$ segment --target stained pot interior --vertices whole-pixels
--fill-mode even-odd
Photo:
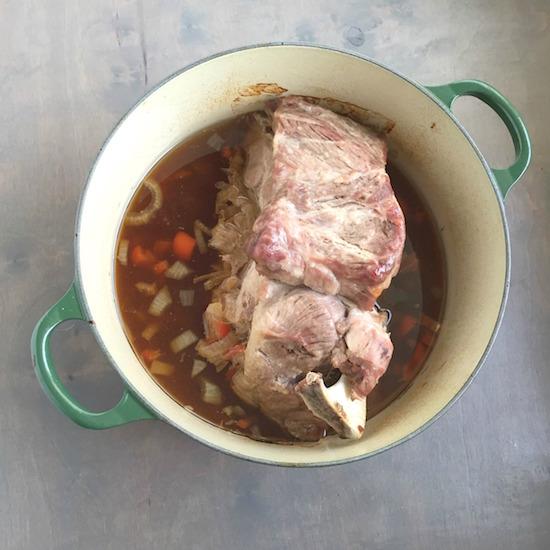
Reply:
[[[314,464],[336,462],[372,453],[391,445],[415,432],[437,415],[467,383],[483,355],[497,322],[506,284],[506,238],[500,206],[483,165],[474,148],[453,120],[430,98],[412,84],[388,70],[350,54],[304,46],[271,46],[238,51],[208,60],[173,77],[146,97],[119,125],[102,150],[91,173],[80,208],[76,245],[77,273],[88,313],[95,323],[96,335],[122,376],[153,410],[177,427],[218,448],[256,460],[287,464]],[[257,108],[270,95],[245,95],[263,88],[249,88],[258,83],[274,83],[296,94],[337,98],[381,113],[397,122],[389,137],[393,161],[409,176],[429,203],[438,223],[446,255],[448,275],[448,296],[440,337],[422,372],[404,394],[368,423],[366,437],[354,443],[332,437],[315,446],[281,446],[253,441],[227,432],[194,416],[171,399],[142,368],[128,343],[118,315],[114,285],[113,265],[117,234],[124,210],[144,175],[172,147],[199,130],[240,113]]]

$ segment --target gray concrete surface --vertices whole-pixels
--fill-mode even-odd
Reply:
[[[2,0],[0,10],[0,548],[5,549],[281,549],[545,549],[550,547],[550,240],[550,136],[550,3],[546,1],[371,1],[325,0],[236,1]],[[144,422],[105,432],[89,432],[70,423],[50,405],[34,378],[28,342],[35,320],[66,290],[73,273],[72,235],[75,212],[85,176],[103,140],[119,117],[148,89],[175,70],[206,55],[235,46],[270,40],[310,41],[347,48],[373,57],[422,82],[434,84],[471,76],[489,81],[513,101],[524,117],[534,144],[532,168],[506,199],[514,255],[510,302],[494,349],[473,385],[447,414],[419,437],[385,454],[352,465],[316,470],[291,470],[255,465],[213,452],[161,422]],[[116,402],[121,386],[84,325],[65,325],[55,334],[55,354],[66,382],[84,402],[98,408]],[[495,116],[472,100],[462,100],[456,110],[494,166],[505,165],[511,157],[511,142]]]

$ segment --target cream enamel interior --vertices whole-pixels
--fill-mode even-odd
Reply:
[[[116,129],[101,152],[91,174],[81,203],[77,242],[77,270],[87,313],[94,321],[97,336],[119,372],[144,402],[170,423],[202,441],[233,454],[271,463],[307,465],[339,462],[369,454],[389,446],[415,432],[437,415],[468,381],[482,357],[496,325],[505,292],[507,252],[506,238],[500,206],[486,171],[474,148],[451,118],[435,102],[409,82],[376,64],[346,53],[311,47],[283,45],[241,50],[210,59],[171,78],[137,105]],[[353,443],[330,437],[316,446],[280,446],[253,441],[217,428],[186,411],[161,389],[138,362],[126,338],[118,314],[114,288],[113,265],[117,234],[123,213],[142,178],[169,149],[197,131],[236,114],[256,108],[267,97],[238,97],[241,89],[260,82],[274,82],[296,94],[337,98],[383,114],[397,123],[389,137],[393,160],[411,177],[432,208],[441,231],[448,267],[448,293],[445,316],[440,337],[425,367],[408,390],[380,414],[367,423],[366,437]]]

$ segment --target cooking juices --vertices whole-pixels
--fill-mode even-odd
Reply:
[[[131,203],[120,231],[118,257],[116,264],[116,285],[120,310],[130,342],[144,366],[165,390],[180,403],[211,422],[252,437],[276,441],[292,441],[291,437],[275,423],[239,399],[230,388],[231,369],[226,368],[217,372],[213,365],[207,364],[194,351],[195,340],[203,336],[203,313],[210,301],[211,290],[206,290],[202,282],[192,283],[195,277],[211,272],[218,259],[217,252],[204,246],[201,240],[208,241],[208,229],[217,224],[214,209],[218,182],[226,179],[227,151],[241,143],[247,127],[247,117],[243,116],[203,132],[170,151],[147,176]],[[392,318],[389,326],[395,350],[388,370],[367,398],[368,418],[378,413],[399,395],[419,372],[436,340],[445,298],[445,273],[443,253],[434,220],[414,188],[390,161],[387,169],[395,193],[406,218],[407,237],[400,271],[378,301],[380,306],[391,310]]]

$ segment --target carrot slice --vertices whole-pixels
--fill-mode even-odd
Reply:
[[[168,261],[167,260],[163,260],[163,261],[158,262],[153,266],[153,270],[157,275],[161,275],[168,269],[169,265]]]
[[[159,357],[161,354],[160,350],[157,349],[147,348],[141,352],[141,355],[143,359],[146,363],[150,363]]]
[[[174,254],[180,259],[184,261],[188,261],[191,260],[196,244],[196,240],[187,233],[183,231],[178,231],[175,236],[173,240],[172,246]]]
[[[230,159],[233,154],[233,152],[232,148],[228,146],[224,146],[221,150],[221,152],[222,156],[226,159]]]
[[[213,328],[217,339],[221,339],[228,335],[231,330],[231,325],[223,321],[217,320],[213,320]]]
[[[168,240],[159,240],[154,243],[153,248],[153,252],[157,257],[162,258],[166,257],[171,253],[172,249],[172,241]]]
[[[244,430],[244,429],[248,429],[252,424],[252,420],[249,418],[244,418],[237,420],[237,422],[236,423],[238,427]]]
[[[411,315],[408,314],[404,315],[400,324],[399,324],[397,332],[402,336],[404,336],[411,332],[417,324],[417,320]]]
[[[132,249],[130,257],[132,265],[142,267],[150,266],[155,263],[156,259],[154,255],[150,250],[146,249],[140,245],[135,245]]]

